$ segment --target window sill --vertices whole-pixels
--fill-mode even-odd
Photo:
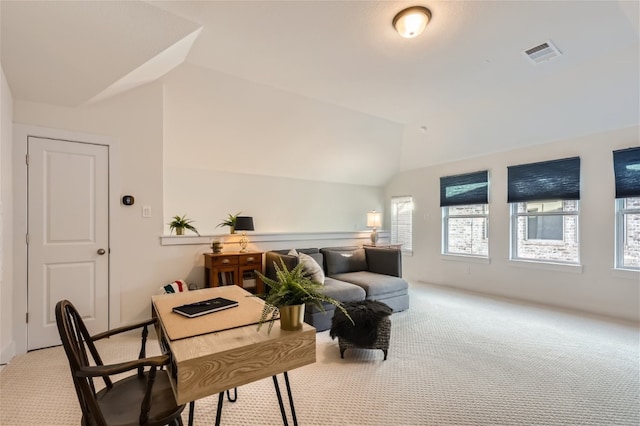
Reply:
[[[583,274],[583,265],[575,264],[566,264],[549,262],[537,261],[533,261],[517,259],[510,259],[510,264],[515,267],[530,269],[539,269],[555,271],[574,273]]]
[[[637,281],[640,277],[640,271],[629,269],[615,268],[613,269],[612,270],[612,276],[617,278],[632,279]]]
[[[450,254],[441,254],[441,260],[462,262],[469,263],[486,264],[490,264],[490,258],[488,257],[468,255]]]

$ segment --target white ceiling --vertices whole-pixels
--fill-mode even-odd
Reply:
[[[92,102],[159,77],[183,61],[405,125],[400,166],[401,170],[638,124],[640,112],[639,1],[230,1],[20,2],[0,1],[2,65],[15,99],[70,106]],[[418,4],[431,8],[433,17],[424,34],[414,39],[403,39],[392,29],[391,20],[400,9]],[[564,55],[551,61],[534,66],[521,52],[550,39]]]

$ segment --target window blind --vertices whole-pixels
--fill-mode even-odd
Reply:
[[[547,200],[580,200],[580,157],[572,157],[563,159],[520,165],[508,167],[508,203]]]
[[[402,244],[402,251],[412,251],[412,216],[413,206],[412,197],[408,196],[401,197],[392,197],[391,202],[391,244]]]
[[[613,156],[615,179],[616,198],[623,198],[640,196],[640,147],[635,147],[621,150],[613,151]]]
[[[440,207],[461,205],[480,204],[488,204],[488,170],[466,174],[442,177],[440,179]]]

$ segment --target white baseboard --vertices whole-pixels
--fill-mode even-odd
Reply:
[[[15,341],[12,340],[9,344],[4,347],[0,352],[0,364],[7,364],[15,355],[16,354],[15,349]]]

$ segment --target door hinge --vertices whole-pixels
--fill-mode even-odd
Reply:
[[[27,246],[29,243],[29,234],[27,234],[25,236]]]
[[[25,158],[26,165],[29,165],[29,154],[27,154],[26,153]]]
[[[29,319],[28,312],[24,315],[26,315],[25,321],[27,324]]]

